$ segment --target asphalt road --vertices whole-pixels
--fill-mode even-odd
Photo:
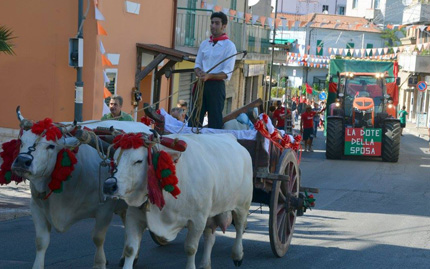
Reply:
[[[244,236],[244,245],[245,257],[241,268],[430,268],[430,155],[427,151],[428,143],[424,140],[411,135],[402,136],[401,155],[398,163],[384,163],[379,160],[370,159],[331,161],[325,159],[324,140],[319,133],[313,153],[303,153],[301,164],[302,174],[302,185],[320,188],[316,208],[298,219],[291,246],[285,257],[276,259],[271,251],[268,232],[268,208],[264,207],[251,214],[248,219],[248,228]],[[91,240],[92,220],[85,220],[75,225],[65,234],[52,233],[50,246],[46,256],[46,268],[91,268],[95,248]],[[23,217],[13,220],[0,222],[0,268],[31,268],[35,253],[34,239],[35,235],[31,217]],[[186,261],[183,245],[186,229],[169,246],[157,247],[146,232],[143,237],[139,260],[136,268],[184,268]],[[124,230],[118,217],[115,217],[108,232],[105,247],[106,255],[110,263],[107,268],[117,268],[123,246]],[[225,235],[219,232],[212,254],[212,268],[234,268],[230,255],[234,236],[233,229],[229,229]],[[197,255],[196,264],[198,265],[202,254],[201,248]],[[259,205],[254,205],[253,210],[257,209]]]

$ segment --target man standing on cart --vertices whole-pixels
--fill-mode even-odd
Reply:
[[[229,40],[228,36],[224,33],[228,22],[227,16],[221,12],[216,12],[211,15],[211,24],[210,29],[212,34],[209,39],[203,41],[199,48],[195,63],[195,74],[199,79],[204,81],[204,88],[203,97],[200,114],[197,123],[195,112],[190,116],[189,126],[194,127],[201,126],[206,112],[208,112],[208,128],[222,129],[223,125],[223,118],[222,113],[224,106],[225,98],[226,94],[225,89],[225,81],[230,79],[234,68],[236,57],[232,57],[219,65],[208,73],[206,72],[218,63],[232,55],[237,53],[236,48],[233,42]]]

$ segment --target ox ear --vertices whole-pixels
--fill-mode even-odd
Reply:
[[[173,150],[169,148],[164,148],[163,151],[164,151],[169,154],[169,155],[172,159],[172,160],[175,164],[180,158],[182,154],[182,152]]]
[[[80,141],[77,138],[73,137],[68,137],[66,138],[65,139],[65,147],[74,147],[72,148],[79,146]]]

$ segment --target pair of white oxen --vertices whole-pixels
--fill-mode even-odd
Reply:
[[[204,233],[204,253],[200,268],[211,268],[211,253],[215,240],[214,228],[218,225],[224,228],[230,224],[233,217],[237,236],[231,253],[235,265],[240,267],[243,257],[242,236],[252,198],[252,162],[249,152],[239,144],[232,134],[178,134],[169,136],[187,142],[187,149],[181,153],[157,144],[156,147],[169,153],[176,162],[176,173],[179,180],[178,186],[181,191],[177,199],[164,191],[165,207],[161,210],[150,202],[147,211],[140,206],[148,200],[147,180],[148,162],[148,149],[143,147],[123,150],[115,175],[117,183],[113,196],[123,199],[129,207],[120,199],[107,199],[103,204],[99,203],[100,178],[105,179],[110,175],[108,169],[99,170],[101,159],[97,150],[86,144],[80,145],[76,156],[78,160],[70,180],[63,182],[63,192],[53,194],[44,201],[43,197],[50,191],[48,186],[58,153],[61,149],[74,147],[79,143],[76,138],[63,136],[56,141],[50,141],[33,133],[28,125],[20,138],[21,142],[20,153],[12,165],[12,172],[31,181],[31,211],[36,231],[36,257],[32,268],[44,268],[45,254],[49,244],[51,227],[63,233],[73,224],[81,219],[95,218],[96,222],[92,236],[96,249],[93,268],[106,268],[106,259],[103,247],[106,233],[114,212],[120,215],[125,225],[126,240],[121,260],[124,264],[124,268],[132,268],[139,252],[142,235],[147,228],[156,235],[169,241],[173,240],[184,227],[188,228],[185,244],[185,251],[188,257],[186,268],[195,268],[195,258],[200,237]],[[143,124],[134,122],[104,121],[84,125],[89,128],[113,126],[126,132],[137,132],[150,133],[149,128]],[[118,149],[114,158],[118,160]]]

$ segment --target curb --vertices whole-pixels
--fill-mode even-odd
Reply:
[[[14,209],[8,208],[3,208],[5,209],[0,209],[0,222],[4,221],[11,220],[22,217],[31,215],[30,209],[26,209],[24,208],[20,209],[12,208]]]

